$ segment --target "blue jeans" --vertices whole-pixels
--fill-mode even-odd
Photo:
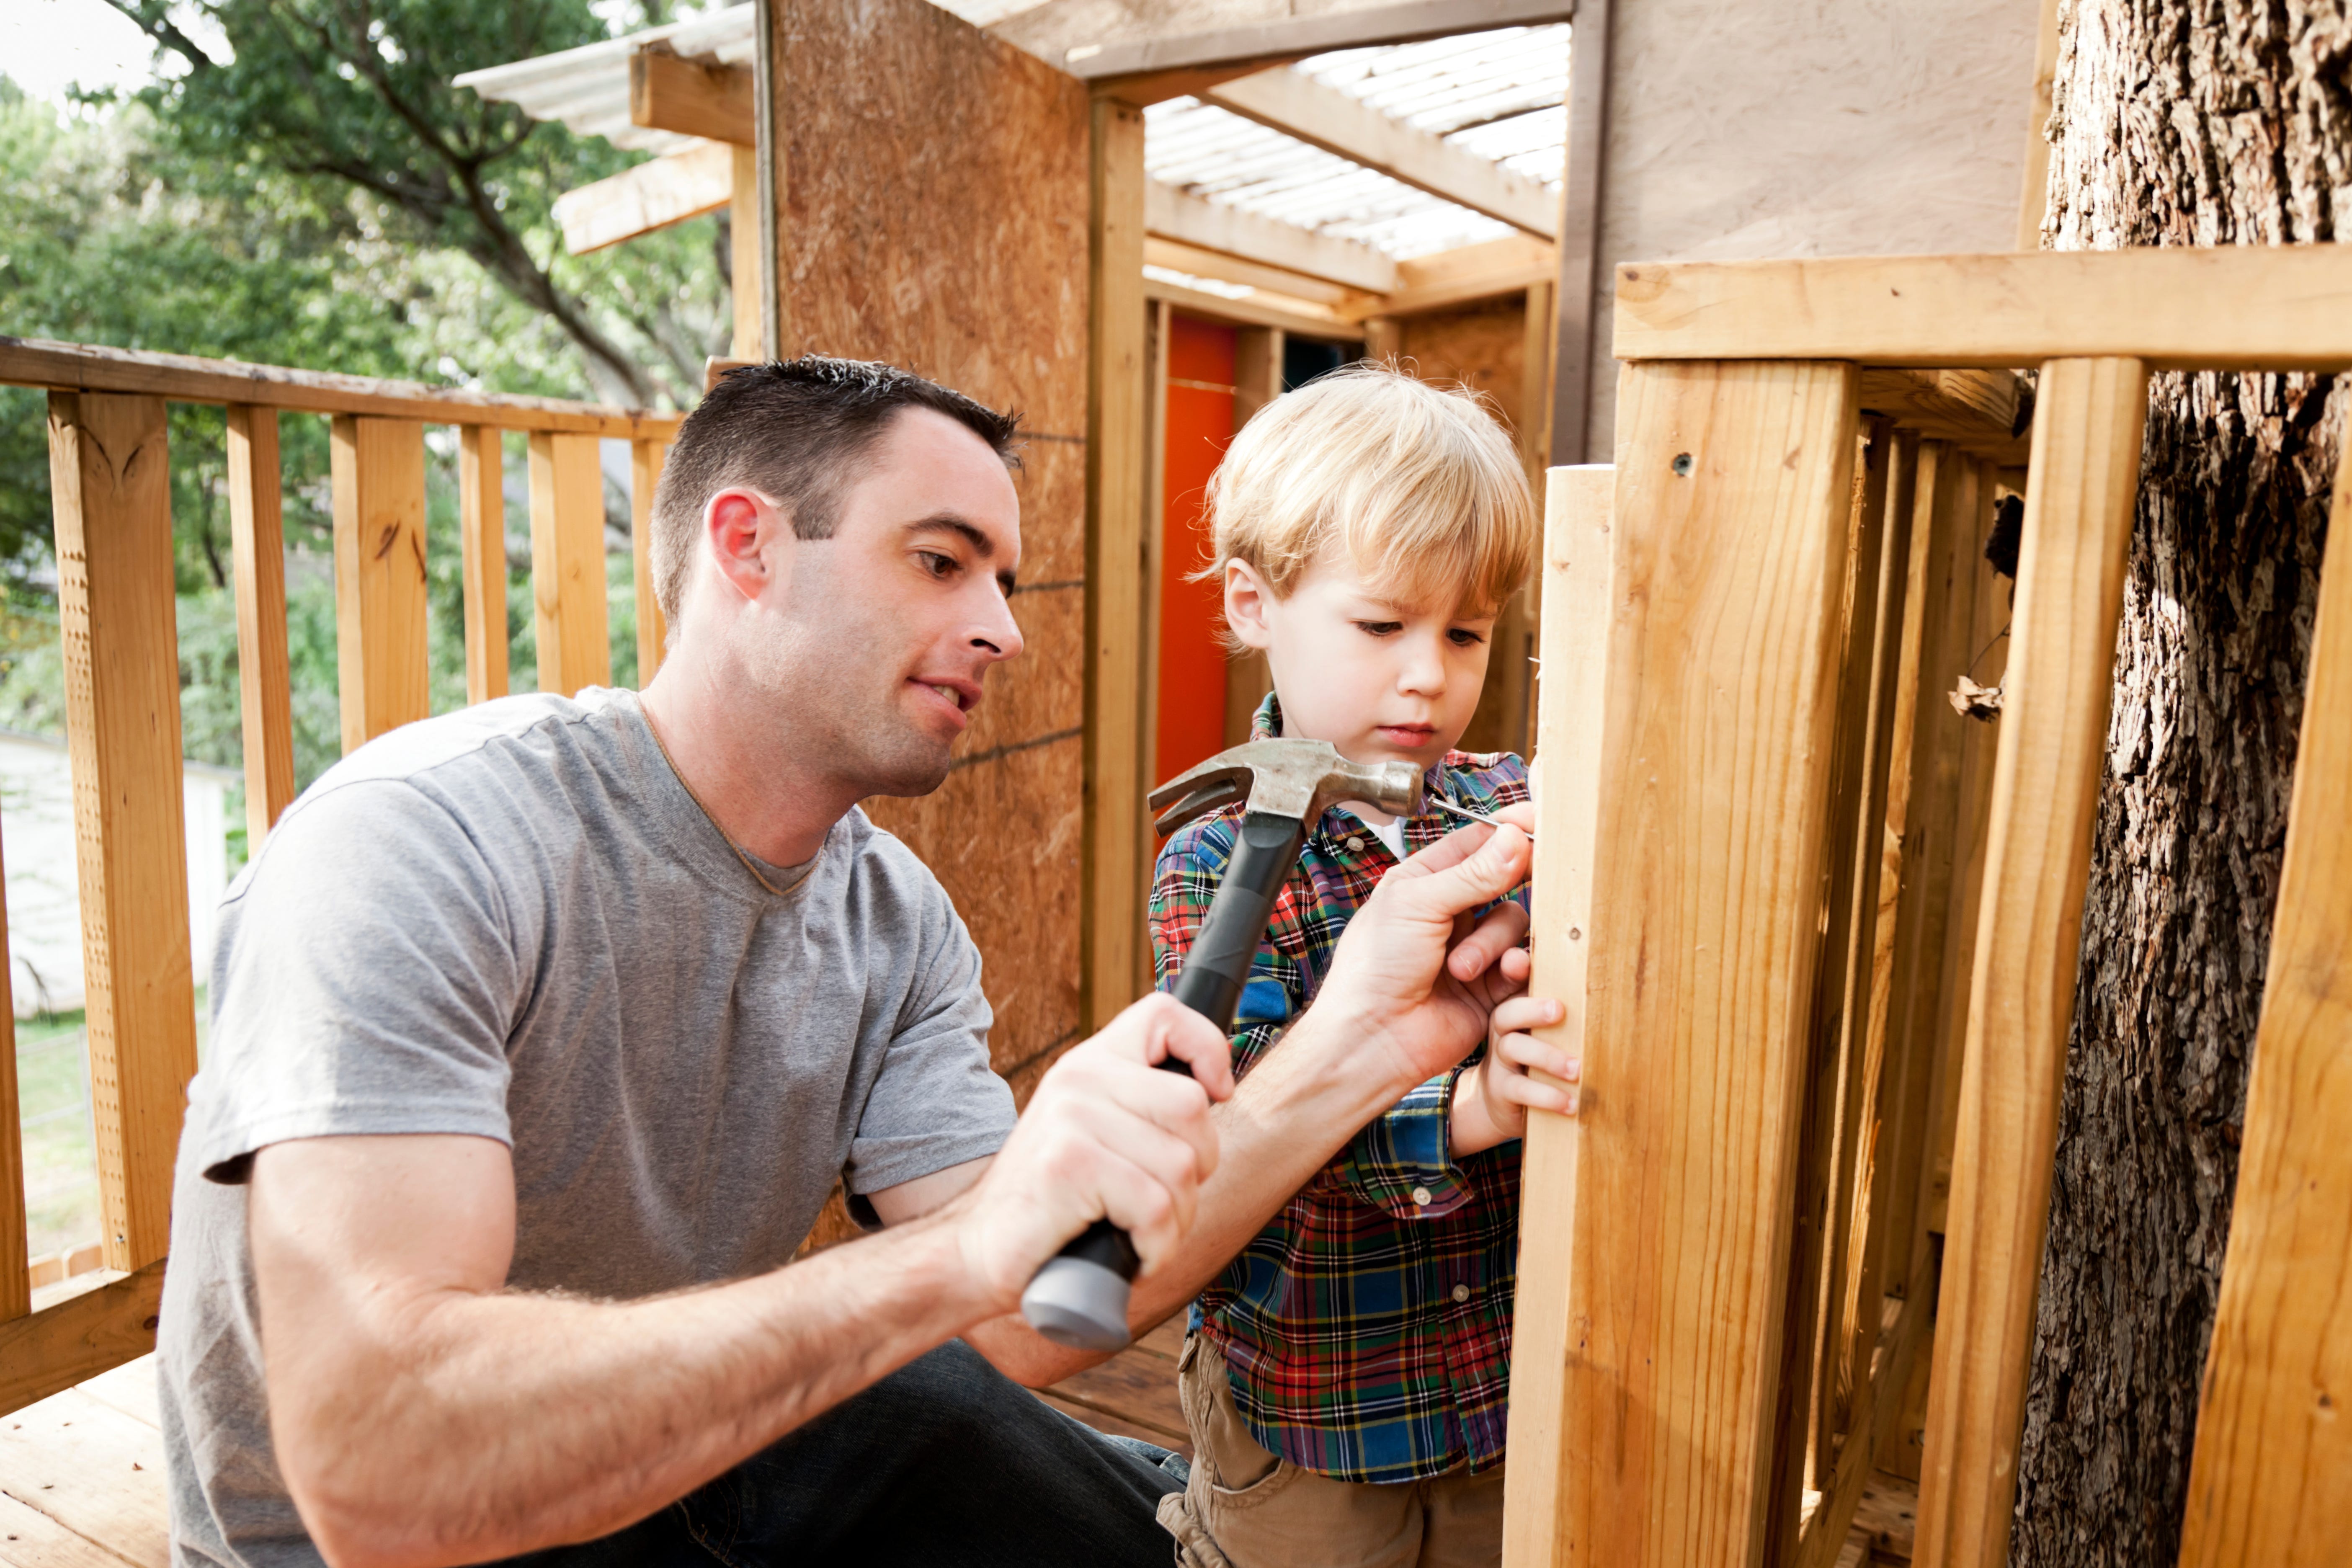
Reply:
[[[859,1568],[1049,1568],[1055,1564],[1163,1568],[1173,1561],[1173,1541],[1155,1521],[1159,1498],[1183,1489],[1182,1462],[1142,1442],[1105,1437],[1042,1403],[958,1340],[923,1356],[656,1513],[613,1535],[513,1560],[535,1568],[572,1568],[854,1563]]]

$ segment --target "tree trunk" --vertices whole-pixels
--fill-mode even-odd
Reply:
[[[2164,375],[2154,378],[2082,953],[2024,1433],[2011,1563],[2039,1568],[2170,1564],[2177,1557],[2202,1368],[2213,1320],[2288,805],[2334,456],[2345,402],[2327,376]],[[2330,241],[2352,216],[2352,0],[2064,0],[2045,245],[2056,248]]]

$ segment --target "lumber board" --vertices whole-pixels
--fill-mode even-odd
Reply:
[[[156,1359],[152,1353],[121,1363],[76,1384],[79,1393],[160,1431],[163,1425]]]
[[[117,1276],[32,1314],[0,1323],[0,1412],[16,1411],[154,1350],[156,1322],[161,1302],[164,1267],[160,1258],[137,1271]]]
[[[225,405],[245,404],[331,415],[379,416],[454,425],[482,423],[507,428],[544,428],[621,437],[672,440],[683,416],[569,401],[436,388],[418,384],[100,346],[0,336],[0,383],[65,391],[152,395],[174,402]]]
[[[726,206],[732,199],[738,145],[705,140],[560,195],[553,203],[553,215],[562,233],[568,254],[587,254]]]
[[[2021,468],[2029,457],[2030,436],[2016,427],[2021,384],[2013,371],[1918,370],[1880,366],[1863,369],[1862,397],[1864,409],[1891,416],[1899,427],[1951,443],[1965,452]]]
[[[1626,264],[1618,268],[1613,352],[1619,360],[1838,359],[1909,368],[2014,368],[2062,358],[2137,357],[2150,369],[2332,371],[2352,366],[2352,247],[2323,244],[1762,261]]]
[[[1089,362],[1086,623],[1087,644],[1083,760],[1087,814],[1081,865],[1087,912],[1082,932],[1083,1022],[1089,1031],[1102,1026],[1136,995],[1145,924],[1140,857],[1145,844],[1143,674],[1145,482],[1148,471],[1146,301],[1141,268],[1145,232],[1144,124],[1141,110],[1115,100],[1099,99],[1091,105]]]
[[[1148,235],[1362,291],[1385,294],[1399,287],[1398,263],[1370,246],[1331,237],[1192,195],[1165,182],[1153,179],[1147,184],[1146,223]]]
[[[1597,368],[1592,353],[1595,314],[1600,308],[1602,192],[1605,184],[1612,26],[1610,0],[1585,0],[1570,54],[1559,267],[1555,279],[1557,326],[1552,356],[1558,371],[1549,452],[1553,462],[1581,462],[1591,459],[1589,418]]]
[[[129,1568],[133,1560],[67,1527],[42,1512],[0,1491],[0,1563],[11,1568]],[[168,1562],[168,1552],[147,1558],[161,1568]]]
[[[637,47],[629,57],[629,106],[632,124],[673,133],[743,145],[756,145],[755,91],[751,68],[679,56],[660,41]]]
[[[571,696],[586,687],[608,684],[611,673],[603,483],[594,437],[534,432],[529,445],[529,485],[532,548],[532,582],[539,689]]]
[[[2045,365],[2040,380],[2000,752],[1994,771],[1985,886],[1971,991],[1922,1481],[1918,1559],[1923,1568],[2001,1568],[2007,1558],[2019,1446],[2086,880],[2146,407],[2147,367],[2129,359],[2055,360]]]
[[[731,323],[730,357],[749,363],[767,358],[765,320],[767,308],[775,301],[769,282],[771,271],[764,238],[774,223],[772,204],[761,202],[759,177],[760,157],[757,148],[737,145],[731,148],[729,247]]]
[[[1341,342],[1364,341],[1364,327],[1311,301],[1264,297],[1229,298],[1164,278],[1145,278],[1142,281],[1143,298],[1150,302],[1164,302],[1204,318],[1238,324],[1278,327],[1296,335]],[[1136,249],[1140,266],[1141,247]]]
[[[414,420],[349,416],[335,419],[331,428],[331,476],[333,508],[341,748],[348,753],[394,727],[428,716],[430,707],[426,645],[425,495],[423,426]]]
[[[459,428],[459,505],[462,566],[461,574],[467,697],[469,705],[508,695],[509,681],[509,646],[507,597],[508,572],[505,534],[503,433],[494,426],[471,426]]]
[[[1583,1049],[1594,855],[1598,830],[1612,586],[1614,468],[1596,465],[1556,468],[1548,474],[1541,573],[1544,636],[1538,750],[1543,771],[1536,836],[1544,868],[1534,886],[1532,993],[1561,1000],[1566,1018],[1541,1037],[1573,1056]],[[1512,1354],[1512,1459],[1506,1475],[1504,1561],[1516,1568],[1565,1562],[1567,1543],[1560,1510],[1570,1452],[1565,1390],[1578,1335],[1569,1315],[1570,1269],[1575,1251],[1579,1129],[1572,1115],[1531,1111],[1524,1141],[1520,1247]]]
[[[226,409],[226,456],[240,676],[240,713],[247,795],[248,855],[257,853],[278,816],[294,797],[295,788],[282,516],[282,479],[277,410],[237,404]]]
[[[0,1051],[0,1323],[20,1319],[31,1310],[33,1282],[28,1256],[28,1224],[23,1157],[20,1089],[13,1037]],[[0,1016],[13,1019],[10,971],[14,964],[0,964],[0,1003],[10,1009]],[[7,951],[5,900],[0,900],[0,953]],[[5,888],[5,875],[0,875],[0,888]]]
[[[639,441],[632,446],[631,538],[639,689],[650,684],[658,670],[667,644],[666,619],[656,593],[651,552],[654,525],[654,500],[667,448],[664,444]]]
[[[1308,305],[1333,310],[1370,298],[1346,287],[1217,251],[1203,249],[1153,235],[1146,237],[1143,255],[1144,264],[1196,278],[1204,278],[1244,287]]]
[[[163,1568],[170,1560],[167,1487],[163,1482],[163,1440],[161,1432],[76,1391],[69,1390],[0,1422],[0,1494],[29,1507],[87,1541],[100,1543],[125,1559]]]
[[[1522,234],[1400,261],[1398,289],[1385,297],[1357,300],[1339,308],[1342,315],[1401,317],[1441,310],[1475,300],[1519,292],[1540,285],[1556,284],[1558,267],[1555,246]]]
[[[2269,1568],[2309,1568],[2341,1562],[2352,1529],[2352,1429],[2342,1406],[2352,1394],[2352,973],[2343,963],[2352,922],[2352,571],[2323,569],[2294,787],[2215,1326],[2203,1376],[2179,1563],[2186,1568],[2258,1563]],[[2328,554],[2352,560],[2352,447],[2334,487]]]
[[[50,394],[48,433],[81,923],[89,1057],[107,1266],[128,1271],[163,1257],[168,1246],[171,1182],[187,1084],[196,1066],[182,777],[181,723],[166,412],[160,397]]]
[[[1167,563],[1165,530],[1167,434],[1173,308],[1157,300],[1147,302],[1145,479],[1141,527],[1141,595],[1139,725],[1139,777],[1154,781],[1161,775],[1157,748],[1163,605],[1162,588]],[[1137,886],[1147,899],[1156,868],[1157,834],[1139,832],[1136,847]],[[1150,942],[1136,942],[1132,986],[1139,996],[1156,984],[1155,963]],[[1228,732],[1232,695],[1228,674]]]
[[[1761,1549],[1770,1478],[1803,1057],[1822,902],[1829,783],[1858,408],[1853,366],[1831,363],[1629,365],[1622,374],[1607,668],[1574,1202],[1566,1223],[1572,1232],[1565,1298],[1522,1275],[1521,1319],[1574,1325],[1559,1415],[1570,1442],[1558,1489],[1554,1561],[1702,1568],[1753,1563]],[[1553,849],[1538,832],[1536,886],[1544,887]],[[1559,934],[1538,928],[1538,952]]]
[[[1411,186],[1548,240],[1559,237],[1560,214],[1558,198],[1542,184],[1378,110],[1349,94],[1285,66],[1222,83],[1199,95],[1205,101]]]
[[[1144,93],[1152,78],[1187,70],[1293,59],[1329,50],[1417,41],[1493,28],[1570,20],[1574,11],[1573,0],[1410,0],[1404,3],[1161,36],[1118,43],[1080,45],[1065,49],[1062,68],[1140,106],[1158,100]],[[1168,97],[1193,90],[1180,85]]]
[[[2032,97],[2026,131],[2017,246],[2019,252],[2032,252],[2040,249],[2042,226],[2047,211],[2048,174],[2053,152],[2046,130],[2053,107],[2054,84],[2061,40],[2060,0],[2041,0]]]

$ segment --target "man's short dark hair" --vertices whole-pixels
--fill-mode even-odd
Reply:
[[[972,431],[1011,467],[1015,467],[1019,415],[998,412],[952,389],[888,364],[813,355],[733,369],[723,376],[683,422],[656,487],[653,509],[652,567],[657,600],[673,626],[677,621],[689,563],[710,497],[734,485],[755,489],[788,508],[796,537],[812,541],[832,536],[842,491],[857,476],[861,461],[900,409],[923,408],[946,416]]]

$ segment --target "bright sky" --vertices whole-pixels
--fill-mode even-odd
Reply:
[[[75,82],[87,89],[142,87],[151,78],[152,46],[134,25],[101,0],[6,0],[0,4],[0,69],[33,98],[61,103],[67,88]]]

